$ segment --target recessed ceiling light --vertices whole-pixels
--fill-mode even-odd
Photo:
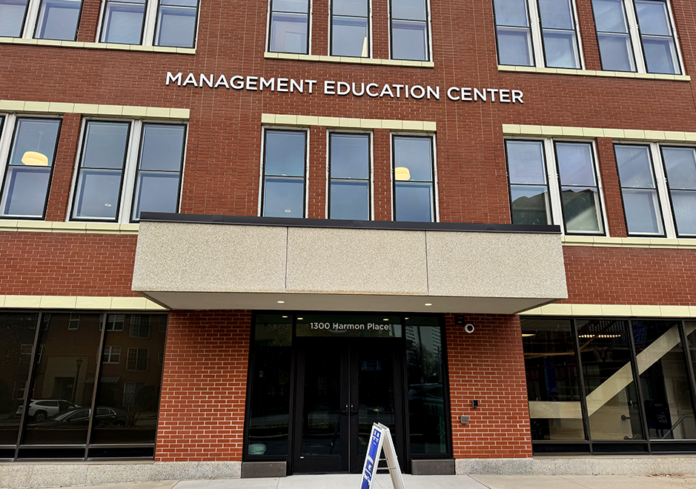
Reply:
[[[425,306],[432,306],[432,303],[425,303]]]
[[[385,321],[389,321],[389,319],[387,318],[382,319]]]
[[[280,300],[276,302],[279,304],[283,304],[286,302],[284,301]]]
[[[535,334],[529,333],[524,333],[520,336],[525,337],[531,337],[535,336]]]
[[[282,316],[282,318],[286,319],[289,317],[287,316]]]
[[[296,318],[299,320],[303,320],[304,319],[300,317]]]

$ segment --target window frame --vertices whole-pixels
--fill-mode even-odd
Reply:
[[[659,178],[663,178],[672,222],[673,226],[674,237],[678,239],[696,239],[696,234],[680,235],[677,218],[675,212],[672,196],[672,190],[669,183],[669,177],[667,171],[663,150],[666,148],[680,148],[696,150],[696,146],[683,144],[676,144],[666,143],[658,145],[661,162],[660,167],[662,174]],[[696,189],[687,189],[685,191],[696,193]],[[685,189],[675,189],[678,190],[685,190]]]
[[[596,145],[596,140],[587,141],[580,140],[550,139],[553,149],[554,167],[558,193],[558,201],[560,212],[560,224],[564,234],[568,236],[608,236],[606,209],[603,189],[598,162],[598,157]],[[562,197],[562,188],[563,186],[560,175],[560,167],[557,149],[557,143],[576,144],[590,144],[592,159],[592,167],[599,199],[600,211],[598,214],[601,231],[597,233],[586,232],[582,233],[578,232],[569,232],[566,226],[565,213]],[[569,187],[574,187],[574,185],[565,185]]]
[[[428,62],[433,62],[432,42],[431,13],[431,7],[430,0],[424,0],[426,9],[426,17],[425,21],[416,21],[408,19],[396,19],[399,20],[404,20],[408,22],[424,22],[426,27],[426,47],[425,51],[427,55],[427,59],[423,60],[405,60],[405,61]],[[401,60],[401,58],[395,58],[393,54],[393,29],[392,0],[388,0],[388,28],[389,60]]]
[[[343,130],[337,129],[335,130],[327,130],[327,141],[326,145],[327,149],[326,156],[326,207],[325,211],[326,219],[331,219],[331,185],[332,181],[331,174],[331,134],[364,135],[368,136],[368,156],[369,160],[368,181],[368,221],[374,220],[374,139],[372,131],[348,130]],[[359,181],[364,181],[364,179],[353,179]],[[340,180],[350,180],[348,179],[337,179]]]
[[[106,7],[110,0],[103,0],[101,2],[95,42],[105,44],[113,44],[103,40],[106,30]],[[148,40],[148,36],[146,36],[146,29],[149,27],[148,22],[150,15],[150,5],[154,0],[145,0],[143,19],[141,25],[140,42],[136,44],[128,44],[131,45],[153,45],[144,43]],[[122,0],[116,3],[127,3]],[[124,43],[115,43],[119,45]]]
[[[585,70],[585,63],[584,52],[578,17],[576,0],[569,0],[573,19],[575,36],[575,46],[578,51],[578,68],[566,68],[548,67],[546,61],[546,56],[545,43],[543,37],[543,29],[541,23],[540,7],[539,0],[522,0],[526,3],[527,19],[529,25],[532,61],[531,65],[516,65],[504,64],[500,62],[500,54],[497,29],[498,27],[495,11],[495,0],[491,0],[494,22],[494,32],[497,61],[498,66],[519,66],[533,68],[566,69],[571,70]]]
[[[136,192],[138,184],[138,177],[141,171],[140,167],[144,140],[145,140],[145,131],[144,129],[146,125],[156,125],[160,126],[173,125],[179,125],[183,126],[182,156],[180,161],[179,178],[177,193],[176,213],[179,213],[181,206],[181,197],[183,186],[184,171],[188,134],[188,124],[175,124],[158,121],[156,122],[142,121],[139,136],[139,141],[137,151],[137,159],[130,164],[134,167],[134,172],[131,190],[131,200],[128,217],[130,223],[139,223],[140,219],[133,218],[133,211],[135,208]],[[160,171],[163,173],[175,173],[171,172]]]
[[[412,221],[396,221],[396,193],[395,162],[395,137],[406,137],[419,138],[423,139],[427,138],[431,140],[431,159],[433,194],[431,205],[432,214],[432,223],[440,222],[439,201],[438,183],[436,133],[431,133],[390,132],[390,158],[391,198],[392,209],[391,210],[391,220],[395,222],[414,222]]]
[[[265,189],[265,180],[266,176],[265,172],[266,160],[266,140],[268,131],[281,132],[301,132],[305,134],[304,157],[304,170],[303,207],[302,218],[308,218],[308,203],[309,195],[308,191],[309,181],[309,157],[310,133],[309,128],[292,126],[289,128],[286,126],[263,126],[261,138],[261,156],[259,192],[258,217],[264,217]],[[277,219],[285,219],[283,216]]]
[[[105,345],[102,353],[102,357],[101,364],[110,364],[115,365],[120,364],[120,360],[122,355],[122,350],[121,346],[116,345],[112,345],[108,346]],[[113,356],[115,356],[114,350],[116,347],[118,350],[118,361],[113,361]],[[107,357],[108,361],[105,360]]]
[[[111,222],[116,223],[120,222],[124,189],[126,185],[127,173],[127,168],[132,137],[135,130],[133,121],[116,119],[110,120],[94,118],[83,118],[83,123],[81,129],[77,163],[76,164],[73,186],[70,202],[68,220],[72,222]],[[79,180],[81,173],[84,154],[87,140],[86,133],[90,122],[101,122],[128,123],[128,133],[121,171],[121,179],[117,201],[117,207],[115,217],[112,219],[81,217],[75,217],[75,210],[78,200],[76,196],[78,189]]]
[[[574,68],[562,67],[548,67],[546,60],[546,49],[544,35],[544,28],[542,24],[540,0],[532,0],[535,5],[538,22],[538,26],[543,65],[546,67],[556,69],[563,69],[580,70],[584,69],[584,57],[582,54],[582,48],[576,3],[576,0],[568,0],[571,8],[571,13],[573,25],[574,28],[572,30],[575,34],[575,39],[574,46],[577,51],[577,57],[578,67]],[[548,28],[548,30],[561,31],[571,31],[568,29],[558,29]],[[534,47],[534,32],[532,29],[533,43]]]
[[[554,197],[552,193],[549,172],[548,168],[549,166],[546,144],[544,139],[526,138],[504,138],[504,147],[506,167],[506,173],[510,215],[510,221],[513,225],[513,208],[512,185],[518,185],[541,186],[538,184],[513,184],[510,180],[510,172],[508,148],[508,141],[527,142],[540,142],[542,147],[543,164],[544,174],[546,181],[546,185],[549,198],[549,211],[550,222],[546,225],[553,225],[557,220],[557,211],[554,205]]]
[[[644,52],[641,34],[635,4],[635,0],[621,0],[623,7],[625,20],[628,27],[628,34],[632,50],[632,54],[635,70],[633,71],[606,70],[600,53],[600,63],[602,67],[602,71],[610,71],[631,73],[654,74],[647,70],[647,59]],[[679,76],[685,75],[685,66],[680,45],[678,33],[670,0],[663,0],[667,7],[669,26],[671,30],[677,56],[679,72],[672,75]],[[593,15],[593,20],[595,24],[595,34],[598,47],[599,45],[599,32],[596,26],[596,18],[593,4],[590,2]]]
[[[266,34],[265,51],[269,53],[280,53],[304,55],[311,55],[312,26],[313,8],[313,0],[307,0],[308,4],[307,21],[307,30],[306,53],[287,53],[284,51],[273,51],[271,48],[271,36],[272,24],[273,4],[274,0],[268,0],[267,7],[267,25]],[[331,10],[330,12],[329,19],[331,16]],[[329,45],[329,51],[331,48],[329,43]]]
[[[612,144],[621,198],[622,208],[627,237],[657,238],[674,238],[675,234],[672,222],[664,217],[671,215],[671,210],[667,204],[664,193],[665,188],[664,181],[664,174],[658,179],[658,169],[659,165],[655,162],[661,160],[661,153],[659,160],[656,160],[656,151],[660,152],[658,143],[644,142],[633,143],[629,142],[613,141]],[[624,146],[643,147],[648,148],[648,152],[650,159],[650,166],[655,187],[656,194],[658,201],[659,218],[662,224],[662,234],[657,234],[631,233],[628,228],[628,222],[626,216],[626,206],[623,194],[623,189],[633,187],[623,187],[620,174],[618,170],[618,159],[616,155],[616,146]]]
[[[22,113],[16,114],[0,113],[0,151],[0,202],[4,195],[6,179],[10,166],[10,157],[13,152],[19,124],[18,121],[26,119],[59,121],[54,151],[53,159],[41,216],[19,216],[3,215],[0,209],[0,220],[25,220],[42,221],[46,219],[47,208],[52,186],[52,181],[54,174],[63,125],[63,118],[60,116]]]
[[[32,20],[33,26],[33,30],[30,39],[45,40],[56,40],[40,37],[38,37],[39,23],[41,15],[41,8],[44,3],[50,0],[28,0],[36,6]],[[80,6],[76,24],[75,28],[75,32],[72,40],[58,40],[61,41],[76,42],[80,27],[81,20],[82,20],[81,16],[83,12],[84,6],[84,0],[80,0]]]
[[[606,205],[597,149],[596,139],[543,138],[506,136],[504,142],[509,204],[510,220],[512,224],[512,196],[510,187],[509,164],[507,145],[507,141],[541,142],[544,153],[544,169],[548,187],[551,222],[548,224],[560,226],[562,235],[573,236],[587,236],[610,237],[607,221],[608,222]],[[589,233],[567,232],[561,196],[561,188],[560,173],[556,151],[556,143],[578,143],[591,144],[593,160],[593,168],[599,196],[600,213],[603,232],[599,233]]]
[[[66,222],[107,222],[123,224],[136,223],[141,221],[132,218],[133,207],[135,200],[135,194],[145,125],[167,125],[184,126],[183,149],[182,159],[179,174],[179,182],[177,199],[176,214],[181,211],[181,200],[184,178],[189,125],[188,121],[167,121],[144,119],[126,119],[85,116],[81,122],[78,150],[75,158]],[[90,121],[107,122],[126,122],[130,124],[124,164],[116,219],[108,219],[73,218],[73,209],[77,200],[76,195],[81,163],[85,144],[87,126]]]
[[[18,39],[25,38],[25,32],[28,22],[27,22],[30,17],[31,12],[32,4],[35,3],[30,0],[27,0],[26,6],[20,27],[19,32],[19,36],[7,36],[14,39]]]
[[[152,28],[152,45],[158,47],[173,47],[171,46],[163,46],[156,42],[158,31],[159,33],[160,21],[159,23],[160,16],[161,4],[162,0],[147,0],[149,8],[149,3],[156,3],[156,11]],[[200,6],[201,0],[197,0],[196,5],[196,16],[193,34],[193,44],[191,47],[182,49],[195,49],[197,45],[197,36],[199,28],[200,12]]]
[[[135,346],[137,347],[128,347],[126,354],[126,363],[125,370],[131,372],[149,372],[149,361],[150,357],[149,352],[149,348],[142,348]],[[145,357],[146,363],[146,369],[138,369],[138,364],[140,357],[140,351],[145,349],[146,353]],[[130,353],[133,349],[135,352],[135,368],[132,369],[128,367],[130,355]]]
[[[367,22],[367,36],[368,46],[366,59],[370,59],[373,58],[373,39],[372,16],[372,0],[366,0],[367,4],[367,15],[365,18]],[[344,55],[333,55],[333,24],[335,0],[330,0],[329,11],[329,20],[328,31],[329,35],[328,44],[328,55],[331,56],[348,57]],[[340,16],[337,17],[362,18],[364,17],[352,16]]]
[[[145,9],[143,18],[140,43],[136,44],[127,44],[137,46],[170,47],[168,46],[161,46],[155,42],[157,31],[160,6],[160,0],[145,0]],[[102,0],[101,3],[98,23],[94,42],[102,44],[123,44],[121,43],[110,43],[102,40],[105,30],[106,5],[109,0]],[[199,29],[201,0],[197,0],[196,9],[196,18],[193,35],[193,46],[184,49],[196,49],[197,45],[197,37]]]

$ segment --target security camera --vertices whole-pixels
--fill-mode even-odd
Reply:
[[[475,330],[475,328],[473,324],[469,323],[470,324],[466,324],[464,327],[465,332],[469,334],[473,333]]]

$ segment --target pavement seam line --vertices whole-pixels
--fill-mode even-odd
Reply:
[[[489,489],[492,489],[492,487],[481,481],[477,479],[476,478],[475,476],[470,474],[466,474],[466,476],[470,478],[480,484]]]

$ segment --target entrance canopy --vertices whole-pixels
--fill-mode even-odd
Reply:
[[[140,226],[132,290],[172,309],[254,309],[346,311],[396,311],[512,314],[568,297],[559,227],[473,224],[379,222],[210,216],[144,213]]]

